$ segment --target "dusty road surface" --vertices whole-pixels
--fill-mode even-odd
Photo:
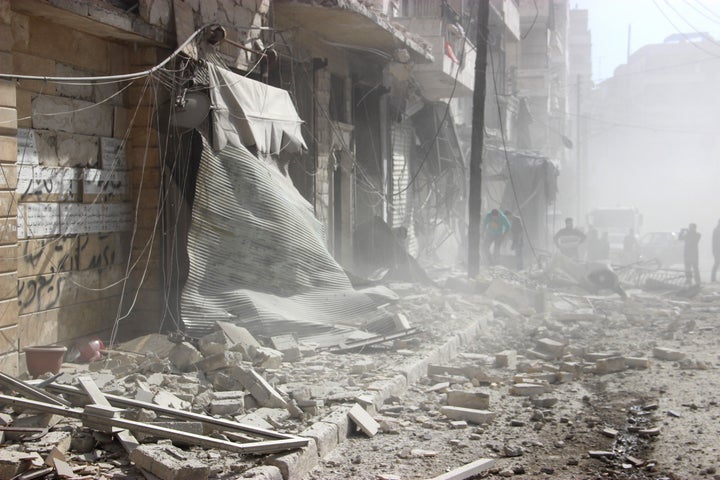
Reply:
[[[381,407],[375,418],[381,425],[381,433],[372,438],[357,433],[322,460],[307,479],[430,479],[481,458],[495,459],[494,466],[475,478],[642,479],[720,478],[720,324],[720,289],[710,284],[691,300],[665,292],[630,291],[630,298],[582,296],[581,292],[545,291],[546,312],[514,311],[496,302],[495,316],[472,347],[463,352],[447,367],[482,366],[488,378],[474,379],[456,375],[430,375],[409,388],[408,392]],[[441,410],[448,404],[448,390],[488,393],[493,419],[485,424],[453,423]],[[434,314],[451,317],[473,316],[475,305],[488,303],[487,296],[467,294],[459,295],[445,291],[445,302]],[[402,304],[411,319],[423,315],[434,290],[416,291]],[[529,396],[512,391],[516,381],[544,385],[545,393]],[[517,353],[515,368],[496,364],[496,353],[511,350]]]

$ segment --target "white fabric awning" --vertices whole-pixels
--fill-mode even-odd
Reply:
[[[209,64],[210,90],[212,102],[214,147],[216,151],[222,150],[226,145],[250,147],[254,145],[261,154],[277,154],[284,150],[297,151],[307,148],[301,133],[302,121],[296,111],[288,92],[245,77],[213,64]]]

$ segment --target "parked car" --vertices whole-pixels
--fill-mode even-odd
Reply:
[[[678,239],[677,235],[672,232],[651,232],[643,235],[639,240],[641,252],[640,254],[641,260],[657,260],[664,268],[683,263],[683,244]]]

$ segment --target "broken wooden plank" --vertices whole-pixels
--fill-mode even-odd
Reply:
[[[283,439],[287,439],[298,438],[295,436],[220,418],[216,418],[193,412],[166,407],[155,404],[142,401],[109,394],[105,394],[105,398],[114,406],[118,406],[140,408],[181,419],[198,421],[221,428],[225,430],[233,430],[245,432],[272,438]],[[86,396],[84,392],[76,387],[66,385],[54,384],[47,387],[47,388],[59,393]]]
[[[252,442],[253,443],[240,444],[220,439],[180,431],[172,429],[119,418],[108,418],[101,415],[96,415],[80,409],[66,407],[5,395],[0,395],[0,404],[16,406],[83,420],[88,419],[99,423],[104,422],[112,426],[154,435],[192,445],[196,445],[206,448],[216,448],[241,453],[253,453],[258,454],[273,453],[303,447],[309,443],[307,438],[295,437],[288,439]]]
[[[475,476],[492,467],[495,463],[494,459],[483,458],[475,461],[433,478],[432,480],[464,480]]]

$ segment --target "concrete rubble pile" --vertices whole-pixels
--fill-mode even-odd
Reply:
[[[348,352],[342,355],[297,342],[291,334],[268,338],[261,343],[245,329],[231,323],[217,322],[216,330],[196,340],[176,335],[151,334],[120,344],[105,352],[103,360],[86,364],[65,364],[61,375],[25,382],[10,378],[1,383],[5,395],[0,396],[0,403],[7,405],[1,422],[8,427],[0,455],[0,478],[13,478],[17,475],[38,478],[65,470],[68,478],[159,478],[168,480],[214,478],[299,478],[313,468],[321,457],[349,435],[373,436],[381,429],[373,417],[388,397],[401,393],[407,387],[409,365],[422,356],[427,345],[452,340],[441,356],[448,359],[459,338],[431,322],[411,337],[403,335],[374,346],[374,355]],[[394,325],[385,325],[386,333],[408,331],[408,320],[398,313]],[[82,389],[89,383],[102,400],[88,399]],[[479,328],[464,326],[460,321],[457,331],[475,335]],[[131,445],[117,433],[121,430],[132,437]],[[34,438],[17,427],[32,426]],[[398,367],[389,370],[381,367],[394,363]],[[428,307],[426,319],[435,318]],[[401,285],[406,291],[415,288],[411,285]],[[418,296],[424,305],[428,299]],[[40,404],[26,403],[41,400]]]
[[[708,316],[717,313],[720,299],[712,295],[695,299],[706,303],[633,294],[630,298],[581,296],[551,289],[503,268],[471,280],[455,276],[447,279],[445,289],[401,283],[393,284],[404,310],[421,329],[415,336],[391,339],[342,354],[298,343],[291,334],[258,340],[236,324],[218,322],[214,331],[197,339],[158,334],[143,336],[112,348],[101,361],[83,365],[66,364],[60,376],[26,382],[4,379],[0,423],[6,427],[0,457],[0,478],[41,478],[54,472],[62,478],[159,478],[168,480],[214,478],[299,479],[314,478],[428,478],[397,475],[397,465],[381,464],[367,473],[356,455],[338,459],[345,447],[360,451],[392,442],[399,465],[421,460],[432,462],[439,478],[465,479],[482,472],[505,477],[526,473],[527,466],[516,462],[543,448],[533,438],[549,428],[582,429],[584,455],[567,459],[568,466],[600,461],[608,469],[654,472],[657,461],[642,454],[644,447],[662,438],[663,424],[657,402],[637,400],[626,411],[621,423],[612,423],[589,415],[579,418],[573,412],[583,408],[585,383],[657,368],[676,368],[681,371],[711,369],[712,363],[688,355],[674,340],[678,333],[695,327],[675,320],[678,313],[694,310]],[[668,341],[641,340],[613,345],[606,331],[660,330]],[[449,438],[450,454],[428,443],[435,435]],[[567,448],[575,433],[556,438],[553,449]],[[16,398],[53,405],[38,410]],[[468,442],[481,442],[484,452],[472,454]],[[398,330],[406,330],[407,318],[396,319]],[[551,474],[556,467],[547,465],[543,474]]]

